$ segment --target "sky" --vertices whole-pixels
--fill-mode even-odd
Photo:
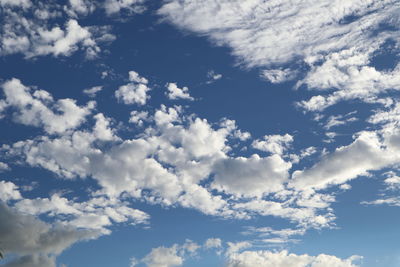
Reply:
[[[169,267],[177,266],[264,267],[351,267],[400,266],[399,230],[400,208],[400,0],[394,0],[110,0],[0,0],[0,250],[4,256],[0,263],[4,267]]]

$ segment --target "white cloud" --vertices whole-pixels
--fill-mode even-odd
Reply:
[[[10,169],[10,168],[7,163],[1,162],[0,163],[0,172],[5,171]]]
[[[132,82],[144,84],[148,84],[148,80],[145,78],[140,76],[137,72],[133,71],[129,71],[128,76],[129,74],[129,80]]]
[[[248,235],[252,235],[258,237],[269,237],[269,239],[265,240],[264,238],[263,242],[268,241],[278,241],[278,243],[282,243],[289,242],[291,241],[290,237],[293,236],[299,235],[303,235],[305,234],[305,230],[304,228],[296,229],[288,229],[290,228],[277,230],[270,227],[262,227],[256,228],[258,227],[249,226],[251,227],[246,227],[246,230],[241,234]]]
[[[217,238],[210,238],[205,241],[204,246],[207,249],[216,248],[220,248],[222,246],[222,242],[221,239]]]
[[[37,216],[44,215],[57,218],[59,223],[65,226],[76,228],[96,231],[99,234],[109,234],[111,231],[107,228],[113,224],[129,222],[131,224],[146,224],[150,216],[142,211],[135,209],[129,207],[127,203],[114,199],[102,196],[89,198],[86,202],[77,202],[66,198],[57,194],[53,194],[50,198],[18,199],[14,205],[17,210],[24,213]]]
[[[283,184],[289,176],[288,171],[291,167],[290,163],[286,162],[278,155],[262,158],[255,154],[249,158],[245,158],[241,157],[237,158],[230,158],[224,159],[216,163],[214,170],[215,172],[215,178],[212,184],[212,188],[232,194],[249,197],[262,197],[269,193],[279,191],[283,188]]]
[[[234,210],[244,210],[248,212],[254,212],[259,215],[266,216],[272,216],[284,218],[288,219],[293,222],[298,223],[301,227],[310,228],[312,227],[317,228],[329,227],[331,223],[335,218],[333,214],[329,213],[323,214],[318,214],[318,210],[314,208],[306,207],[293,207],[288,203],[282,202],[284,203],[265,200],[256,199],[245,202],[239,203],[234,205]]]
[[[249,67],[262,67],[261,76],[273,83],[280,83],[294,78],[297,74],[306,72],[306,77],[296,86],[305,85],[310,89],[323,90],[329,89],[333,92],[316,95],[298,104],[307,111],[320,111],[341,101],[356,99],[370,103],[383,103],[380,94],[390,90],[400,90],[399,67],[391,71],[380,71],[369,65],[374,54],[388,39],[398,43],[400,39],[397,31],[390,30],[391,27],[398,29],[397,21],[398,7],[391,0],[377,1],[345,1],[315,0],[306,2],[298,1],[294,4],[286,1],[270,1],[256,0],[252,1],[200,0],[187,1],[169,0],[157,11],[165,20],[180,28],[209,38],[215,44],[229,47],[239,63]]]
[[[283,1],[226,1],[222,0],[214,1],[179,1],[171,0],[164,4],[158,12],[170,22],[181,28],[187,29],[199,34],[207,36],[218,44],[230,46],[234,55],[240,57],[248,66],[265,66],[288,62],[298,57],[306,57],[333,50],[339,50],[353,44],[367,47],[372,43],[385,37],[381,34],[371,40],[370,33],[376,28],[380,21],[386,21],[397,12],[397,7],[392,6],[381,10],[387,1],[380,2],[370,1],[361,2],[357,1],[348,1],[344,4],[340,1],[325,1],[299,2],[294,4]],[[346,17],[351,15],[358,15],[359,19],[351,23],[343,23]],[[372,14],[371,10],[377,11]]]
[[[179,246],[175,245],[169,248],[165,247],[160,247],[152,249],[152,251],[141,260],[149,267],[166,267],[181,266],[183,263],[183,258],[178,255],[178,247]]]
[[[400,177],[396,175],[392,172],[388,173],[388,178],[385,179],[384,182],[388,187],[388,188],[393,190],[395,189],[399,189],[400,187]]]
[[[103,88],[103,86],[95,86],[93,87],[82,90],[84,91],[82,92],[90,97],[95,97],[97,93],[101,91]]]
[[[355,114],[353,112],[343,115],[336,115],[338,116],[333,115],[328,118],[326,124],[324,125],[324,129],[329,130],[333,127],[339,126],[341,125],[345,125],[351,122],[353,122],[359,120],[355,117],[351,115]]]
[[[107,15],[114,15],[124,10],[130,13],[141,13],[145,10],[145,6],[142,4],[146,1],[144,0],[105,0],[104,4],[104,8],[105,10]]]
[[[269,152],[273,154],[283,155],[286,151],[286,150],[290,148],[291,144],[293,141],[293,136],[289,135],[290,134],[287,134],[283,135],[268,135],[264,136],[263,140],[257,140],[253,141],[252,146],[257,149],[262,151]]]
[[[17,200],[21,198],[21,196],[17,186],[14,183],[10,182],[0,181],[0,200],[6,202],[10,200]]]
[[[167,95],[170,100],[184,99],[189,100],[194,100],[194,98],[190,96],[189,91],[189,90],[187,87],[179,88],[176,83],[168,83],[167,86],[168,91]]]
[[[365,201],[361,202],[361,204],[368,205],[384,205],[395,206],[399,207],[400,205],[400,198],[398,197],[387,197],[385,198],[378,199],[371,201]]]
[[[234,253],[228,254],[227,267],[251,267],[255,266],[272,267],[324,267],[328,266],[343,267],[353,267],[360,266],[355,262],[360,260],[363,257],[357,256],[352,256],[346,259],[342,259],[332,255],[320,254],[316,256],[310,256],[306,254],[300,255],[289,253],[285,250],[279,252],[275,252],[263,250],[257,251],[246,251],[239,253]]]
[[[368,175],[369,171],[379,170],[399,162],[398,151],[398,132],[395,130],[389,130],[391,131],[382,135],[374,132],[361,132],[350,145],[337,148],[336,151],[326,155],[312,167],[303,171],[295,171],[292,176],[292,181],[288,184],[298,190],[310,189],[308,188],[322,189],[332,185],[342,184],[359,176]]]
[[[374,124],[396,123],[400,120],[400,103],[394,103],[392,107],[391,105],[390,108],[386,109],[376,110],[372,116],[368,119],[368,122]]]
[[[297,73],[289,69],[266,69],[268,70],[263,70],[261,73],[261,77],[274,84],[281,83],[294,79],[297,74]]]
[[[216,81],[221,79],[224,76],[221,74],[217,73],[213,70],[211,70],[207,72],[207,75],[208,81],[205,83],[210,84]]]
[[[115,97],[119,100],[126,104],[133,104],[144,105],[150,97],[146,94],[151,89],[147,86],[148,80],[140,76],[134,71],[129,71],[129,78],[131,82],[125,85],[119,87],[119,89],[115,91]]]
[[[100,44],[109,42],[116,38],[111,34],[107,32],[111,29],[107,26],[81,26],[78,22],[80,15],[86,15],[95,9],[95,3],[85,0],[71,0],[68,5],[36,1],[32,2],[23,0],[15,1],[2,0],[0,7],[6,21],[1,26],[2,33],[0,35],[0,55],[6,55],[18,53],[22,54],[27,58],[50,55],[57,57],[60,56],[69,56],[79,50],[83,51],[88,59],[96,57],[101,51]],[[14,6],[10,6],[11,1]],[[57,23],[53,20],[57,18]]]
[[[110,119],[105,117],[102,113],[98,113],[93,117],[96,121],[93,131],[94,136],[99,140],[106,141],[118,140],[119,139],[115,134],[115,130],[111,128],[110,127]]]
[[[131,113],[137,124],[146,120],[146,127],[139,134],[127,139],[123,139],[117,135],[117,130],[112,127],[113,121],[99,112],[90,118],[91,125],[84,129],[68,129],[58,136],[39,136],[31,140],[20,141],[5,149],[9,158],[22,159],[31,166],[44,168],[62,177],[70,178],[81,177],[92,177],[100,187],[96,194],[103,194],[113,199],[122,197],[141,198],[150,203],[160,203],[167,206],[174,205],[196,209],[206,214],[231,218],[250,218],[256,215],[281,217],[308,227],[329,227],[335,216],[326,212],[333,198],[316,194],[300,195],[286,189],[291,167],[291,163],[283,159],[279,153],[285,153],[293,138],[289,135],[272,135],[259,142],[272,143],[267,148],[274,155],[263,157],[255,155],[248,157],[238,157],[228,154],[232,149],[229,141],[236,138],[243,140],[250,138],[236,126],[235,121],[225,119],[214,125],[194,115],[187,115],[181,106],[167,107],[163,105],[152,113],[148,111]],[[105,229],[113,223],[121,220],[123,216],[103,206],[101,211],[85,216],[77,212],[69,223],[76,226],[85,227],[92,224],[97,229]],[[33,95],[45,104],[56,103],[48,93],[38,89],[32,94],[20,84],[21,92],[17,103],[32,99]],[[131,83],[149,83],[146,79],[134,72],[130,72]],[[276,202],[260,199],[267,196],[280,198]],[[46,208],[55,215],[60,211]],[[45,211],[37,210],[31,214],[40,214]],[[304,151],[306,155],[313,151]],[[46,203],[50,200],[40,200]]]
[[[69,0],[69,4],[73,11],[78,14],[81,15],[86,15],[94,11],[96,7],[94,3],[92,1],[88,0]]]
[[[135,111],[137,110],[133,111],[130,114],[129,122],[132,123],[139,125],[137,126],[142,126],[144,122],[150,120],[149,115],[147,111]]]
[[[32,4],[30,0],[0,0],[0,6],[19,6],[25,8],[27,8],[31,6]]]
[[[51,134],[56,133],[61,133],[75,128],[81,125],[86,120],[86,116],[89,115],[94,107],[94,102],[89,102],[87,106],[81,107],[77,105],[75,100],[69,99],[62,99],[54,101],[52,97],[47,91],[41,90],[35,90],[22,84],[20,80],[14,78],[3,83],[2,87],[5,97],[6,108],[10,108],[13,112],[13,119],[18,122],[27,125],[38,126],[43,127],[45,131]]]
[[[368,103],[375,103],[392,104],[386,100],[381,99],[381,95],[388,91],[400,89],[400,81],[399,77],[400,66],[391,71],[377,71],[374,67],[368,66],[370,50],[365,53],[361,53],[355,49],[348,49],[330,55],[325,58],[325,62],[321,65],[317,65],[313,67],[304,80],[298,84],[306,83],[310,89],[324,90],[333,89],[333,92],[325,95],[317,95],[312,97],[306,101],[302,101],[298,104],[303,108],[309,111],[320,111],[341,101],[346,100],[358,99]]]

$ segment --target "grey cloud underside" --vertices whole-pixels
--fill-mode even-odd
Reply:
[[[6,254],[11,253],[21,256],[11,262],[4,265],[16,267],[29,266],[48,267],[55,266],[55,255],[59,254],[74,243],[82,240],[86,240],[96,238],[100,233],[96,231],[84,230],[78,230],[73,227],[69,227],[61,225],[51,225],[39,220],[32,216],[20,213],[14,209],[9,207],[4,203],[0,201],[0,238],[2,249]]]

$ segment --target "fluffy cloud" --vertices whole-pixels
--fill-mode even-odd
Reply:
[[[242,158],[244,157],[224,159],[216,163],[215,172],[215,179],[211,186],[215,189],[240,196],[254,197],[253,196],[261,197],[266,194],[279,191],[283,188],[283,183],[289,176],[288,171],[291,167],[291,163],[285,162],[280,156],[275,155],[265,158],[261,158],[257,155],[254,155],[249,158]]]
[[[286,184],[294,182],[288,179],[292,164],[282,158],[294,138],[289,135],[276,135],[266,136],[263,141],[257,140],[260,148],[273,154],[264,158],[255,154],[249,157],[231,156],[230,139],[247,140],[251,135],[240,131],[232,120],[223,119],[219,124],[213,124],[194,115],[187,115],[181,106],[167,107],[163,105],[152,113],[148,111],[135,111],[131,113],[131,122],[147,126],[139,134],[128,139],[119,137],[111,119],[100,113],[91,116],[85,129],[76,129],[79,125],[63,126],[60,136],[39,136],[33,139],[16,142],[12,146],[3,148],[9,158],[22,159],[31,166],[44,168],[62,177],[71,178],[79,177],[83,178],[90,177],[96,181],[100,187],[96,194],[104,195],[111,199],[118,199],[122,197],[141,198],[150,203],[159,203],[197,209],[205,214],[215,215],[224,217],[249,218],[255,215],[283,217],[306,227],[327,227],[335,217],[330,213],[320,212],[329,208],[332,198],[316,194],[300,195],[286,189]],[[80,204],[64,200],[60,202],[74,209],[69,224],[81,227],[87,227],[91,224],[97,229],[103,230],[113,223],[121,220],[127,216],[114,212],[118,205],[109,206],[105,205],[95,212],[83,216],[84,207]],[[44,90],[32,93],[16,80],[12,80],[20,90],[13,90],[21,93],[14,105],[25,107],[21,102],[41,97],[39,103],[47,113],[47,106],[54,106],[56,102]],[[29,213],[37,215],[47,213],[57,216],[64,213],[52,204],[55,199],[36,199],[38,210],[30,210]],[[129,72],[130,83],[147,85],[148,81],[135,72]],[[53,129],[56,120],[44,120],[34,125]],[[25,199],[24,205],[31,208],[35,206]],[[279,196],[272,201],[268,198]],[[11,100],[6,99],[7,106]],[[307,150],[304,154],[313,153]]]
[[[106,26],[81,26],[78,21],[81,16],[85,16],[91,13],[98,7],[104,7],[103,3],[86,0],[74,0],[66,1],[65,5],[55,2],[20,0],[16,1],[2,0],[0,7],[4,18],[4,22],[0,28],[0,55],[21,54],[28,58],[50,55],[57,57],[62,56],[69,56],[79,50],[83,51],[88,59],[95,58],[102,52],[101,45],[112,41],[116,38],[113,34],[109,33],[110,27]]]
[[[232,253],[228,255],[227,267],[250,267],[254,266],[277,267],[323,267],[327,266],[344,267],[355,267],[360,265],[355,262],[362,258],[358,256],[352,256],[347,259],[343,259],[330,255],[322,254],[315,256],[310,256],[306,254],[302,255],[293,254],[286,251],[275,252],[259,250],[260,251],[246,251],[239,253]]]
[[[21,197],[20,193],[17,186],[14,183],[10,182],[0,181],[0,200],[4,202],[6,202],[10,200],[14,200],[22,198]]]
[[[115,91],[115,97],[119,100],[126,104],[135,104],[142,105],[146,104],[146,101],[151,97],[146,94],[151,89],[147,86],[148,80],[140,76],[134,71],[129,71],[129,79],[131,82],[125,85],[119,87],[119,89]]]
[[[107,15],[114,15],[121,12],[122,10],[126,11],[130,13],[142,13],[145,9],[144,5],[142,4],[146,1],[144,0],[105,0],[104,4],[104,8],[106,12]]]
[[[166,267],[181,266],[183,263],[183,258],[177,255],[178,251],[177,250],[177,246],[175,245],[169,248],[163,247],[154,248],[143,260],[144,263],[149,267]]]
[[[325,156],[317,163],[312,167],[303,171],[295,171],[292,176],[293,179],[289,185],[301,191],[308,188],[323,189],[330,185],[341,184],[345,183],[349,180],[362,175],[367,175],[369,171],[377,170],[391,165],[399,161],[398,152],[396,152],[398,148],[393,144],[388,146],[381,142],[379,135],[373,132],[361,132],[351,145],[340,147],[335,151]],[[396,134],[388,136],[388,140],[393,140],[395,143]]]
[[[220,248],[222,246],[222,242],[221,239],[217,238],[210,238],[205,241],[204,246],[206,249],[215,248]]]
[[[3,6],[19,6],[25,8],[27,8],[31,6],[32,4],[30,0],[0,0],[0,5]]]
[[[21,124],[44,127],[45,131],[51,134],[56,133],[62,133],[68,130],[73,129],[79,126],[85,121],[86,117],[94,107],[94,102],[89,102],[87,106],[81,107],[77,105],[75,100],[69,99],[62,99],[55,101],[47,91],[33,89],[22,84],[20,80],[14,78],[3,83],[2,87],[5,97],[4,101],[5,105],[5,108],[9,108],[13,113],[12,118]]]
[[[179,88],[176,83],[168,83],[167,85],[168,93],[167,95],[170,100],[185,99],[190,100],[194,100],[194,98],[190,96],[189,91],[187,87]]]
[[[181,245],[175,244],[170,247],[166,247],[162,246],[161,247],[153,248],[150,253],[140,260],[141,261],[136,260],[133,265],[134,266],[140,262],[144,263],[148,267],[167,267],[182,266],[186,257],[195,255],[196,251],[202,248],[198,244],[190,240],[186,240],[186,242]]]
[[[293,141],[293,136],[289,135],[290,134],[286,134],[284,135],[268,135],[264,136],[263,140],[257,140],[253,141],[252,146],[256,149],[274,154],[283,155],[290,146]]]
[[[142,126],[144,122],[149,120],[149,116],[148,118],[149,113],[146,111],[132,111],[130,114],[129,122],[136,124],[139,126]]]
[[[334,92],[324,95],[320,95],[314,96],[306,101],[301,101],[298,105],[309,111],[320,111],[341,101],[346,100],[359,99],[368,103],[377,103],[390,104],[389,100],[380,99],[381,95],[389,91],[400,89],[399,66],[390,71],[377,71],[373,66],[368,66],[369,62],[369,54],[373,52],[361,53],[354,49],[350,49],[334,53],[326,57],[325,62],[321,65],[317,65],[313,67],[304,80],[298,84],[306,83],[309,88],[323,90],[334,89]]]

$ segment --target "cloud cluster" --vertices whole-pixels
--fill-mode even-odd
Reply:
[[[0,3],[0,9],[2,13],[2,24],[0,28],[0,55],[21,54],[28,58],[50,55],[55,57],[64,56],[68,56],[81,49],[85,54],[86,58],[91,59],[97,57],[102,51],[101,44],[115,40],[115,35],[110,33],[110,27],[106,26],[82,26],[79,22],[79,20],[95,12],[95,10],[102,11],[108,16],[116,16],[122,12],[130,14],[142,13],[145,9],[143,0],[106,0],[102,1],[80,0],[70,0],[63,4],[55,2],[20,0],[16,1],[2,0]]]
[[[140,260],[133,258],[131,262],[131,267],[136,266],[141,263],[148,267],[172,267],[183,266],[186,259],[192,255],[195,255],[203,250],[213,248],[218,255],[223,249],[224,253],[225,261],[224,267],[252,267],[256,266],[275,267],[323,267],[327,266],[344,267],[358,267],[362,257],[355,255],[351,256],[347,259],[343,259],[332,255],[320,254],[316,256],[311,256],[306,254],[300,255],[290,253],[286,250],[277,251],[263,250],[250,250],[253,245],[247,241],[222,243],[222,240],[218,238],[210,238],[205,241],[203,246],[188,240],[182,245],[175,244],[169,247],[160,246],[162,247],[153,248],[153,250]],[[216,245],[212,247],[207,246],[210,243],[215,243]]]
[[[151,203],[161,203],[165,205],[173,205],[178,204],[184,207],[196,209],[204,213],[226,217],[249,218],[257,214],[287,218],[308,227],[328,226],[334,217],[329,213],[322,215],[328,205],[311,205],[295,206],[291,204],[298,196],[287,190],[285,185],[289,182],[291,163],[281,157],[293,139],[291,135],[277,136],[267,136],[264,141],[259,141],[263,149],[272,155],[264,157],[255,154],[248,157],[233,156],[229,154],[232,149],[230,142],[236,139],[243,141],[250,138],[250,134],[240,131],[232,120],[225,119],[218,124],[213,124],[192,114],[188,116],[180,106],[167,107],[163,105],[151,113],[147,111],[132,111],[130,121],[145,128],[138,136],[128,139],[120,138],[110,119],[100,113],[93,115],[89,111],[72,125],[54,127],[57,119],[48,120],[44,113],[50,110],[47,106],[53,106],[63,100],[54,101],[46,91],[38,90],[31,94],[29,89],[18,80],[14,79],[4,84],[12,87],[4,100],[8,109],[12,99],[27,99],[32,102],[35,95],[46,96],[46,101],[38,101],[37,106],[41,107],[36,117],[37,123],[29,119],[30,125],[44,128],[48,133],[58,132],[57,136],[42,136],[14,143],[11,147],[5,148],[9,157],[22,158],[28,165],[44,168],[66,178],[89,177],[93,178],[101,188],[98,193],[113,199],[126,194],[133,198],[142,198]],[[129,72],[131,83],[146,85],[148,81],[135,72]],[[19,100],[11,103],[22,111],[27,108]],[[109,220],[104,216],[100,221],[99,229],[108,225]],[[77,225],[84,225],[90,218],[73,221]],[[268,199],[282,191],[280,201]],[[86,128],[81,130],[80,125],[88,115]],[[71,104],[71,110],[84,109]],[[50,211],[45,209],[32,214],[39,214]],[[20,117],[20,112],[13,115]],[[312,199],[312,194],[305,197]],[[70,119],[68,123],[75,121]]]

